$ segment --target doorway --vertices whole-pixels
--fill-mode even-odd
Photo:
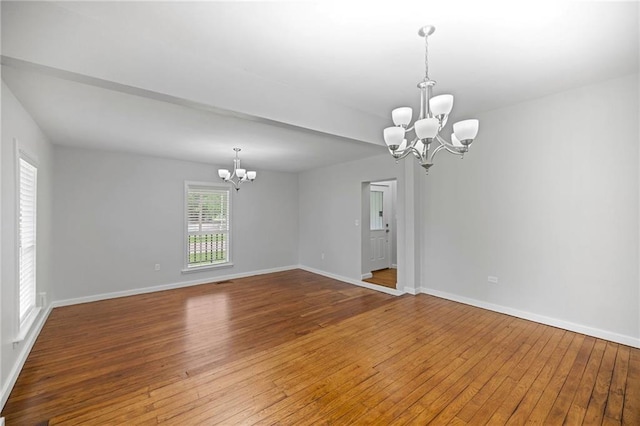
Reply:
[[[397,180],[385,180],[383,181],[367,182],[363,183],[362,212],[363,222],[362,233],[362,277],[363,281],[396,289],[397,279],[397,225],[396,214]]]

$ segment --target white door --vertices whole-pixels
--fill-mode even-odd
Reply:
[[[391,210],[391,192],[388,186],[378,185],[371,184],[370,189],[370,238],[369,251],[370,271],[390,268],[391,264],[391,257],[390,234],[389,222]]]

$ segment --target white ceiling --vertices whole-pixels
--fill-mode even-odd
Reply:
[[[3,79],[56,144],[121,150],[214,163],[233,157],[232,146],[240,146],[248,167],[295,172],[383,152],[381,130],[390,123],[389,110],[404,104],[417,107],[418,93],[415,84],[424,76],[424,46],[416,31],[427,23],[438,27],[430,42],[430,76],[438,82],[435,92],[455,94],[454,112],[458,118],[595,82],[638,72],[638,4],[634,2],[437,2],[415,1],[363,2],[345,1],[247,2],[2,2]]]

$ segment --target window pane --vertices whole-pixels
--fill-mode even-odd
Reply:
[[[19,320],[21,325],[35,307],[36,293],[36,208],[37,168],[23,158],[19,158],[19,230],[19,310]]]
[[[229,262],[230,249],[230,225],[229,221],[230,201],[230,190],[204,186],[189,186],[187,190],[187,267],[217,264]]]
[[[379,191],[370,191],[370,230],[380,230],[384,229],[383,216],[383,192]]]

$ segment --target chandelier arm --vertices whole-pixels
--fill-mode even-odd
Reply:
[[[409,147],[413,147],[415,148],[417,141],[418,143],[419,138],[417,136],[406,146]]]
[[[398,150],[395,151],[395,154],[393,151],[389,150],[394,158],[397,160],[403,159],[412,153],[418,157],[420,159],[421,155],[416,148],[412,146],[409,146],[402,151],[398,155]]]
[[[429,157],[429,158],[428,162],[432,164],[433,164],[433,160],[436,154],[442,150],[443,149],[448,149],[445,147],[447,146],[442,144],[440,145],[434,149]]]
[[[442,146],[450,153],[457,155],[464,155],[465,152],[466,154],[466,150],[461,150],[461,148],[457,147],[443,139],[440,135],[436,135],[436,138],[440,144]]]
[[[407,145],[406,149],[411,148],[415,149],[414,150],[414,155],[419,156],[415,154],[419,152],[416,147],[417,142],[420,140],[417,135],[416,135],[411,142],[407,143]]]
[[[400,151],[396,149],[397,150],[393,151],[392,150],[388,148],[388,150],[394,158],[399,159],[405,158],[411,151],[413,148],[413,152],[417,157],[416,153],[419,151],[415,148],[416,143],[420,139],[416,136],[411,142],[406,145],[405,149]],[[399,152],[400,154],[397,153]]]

